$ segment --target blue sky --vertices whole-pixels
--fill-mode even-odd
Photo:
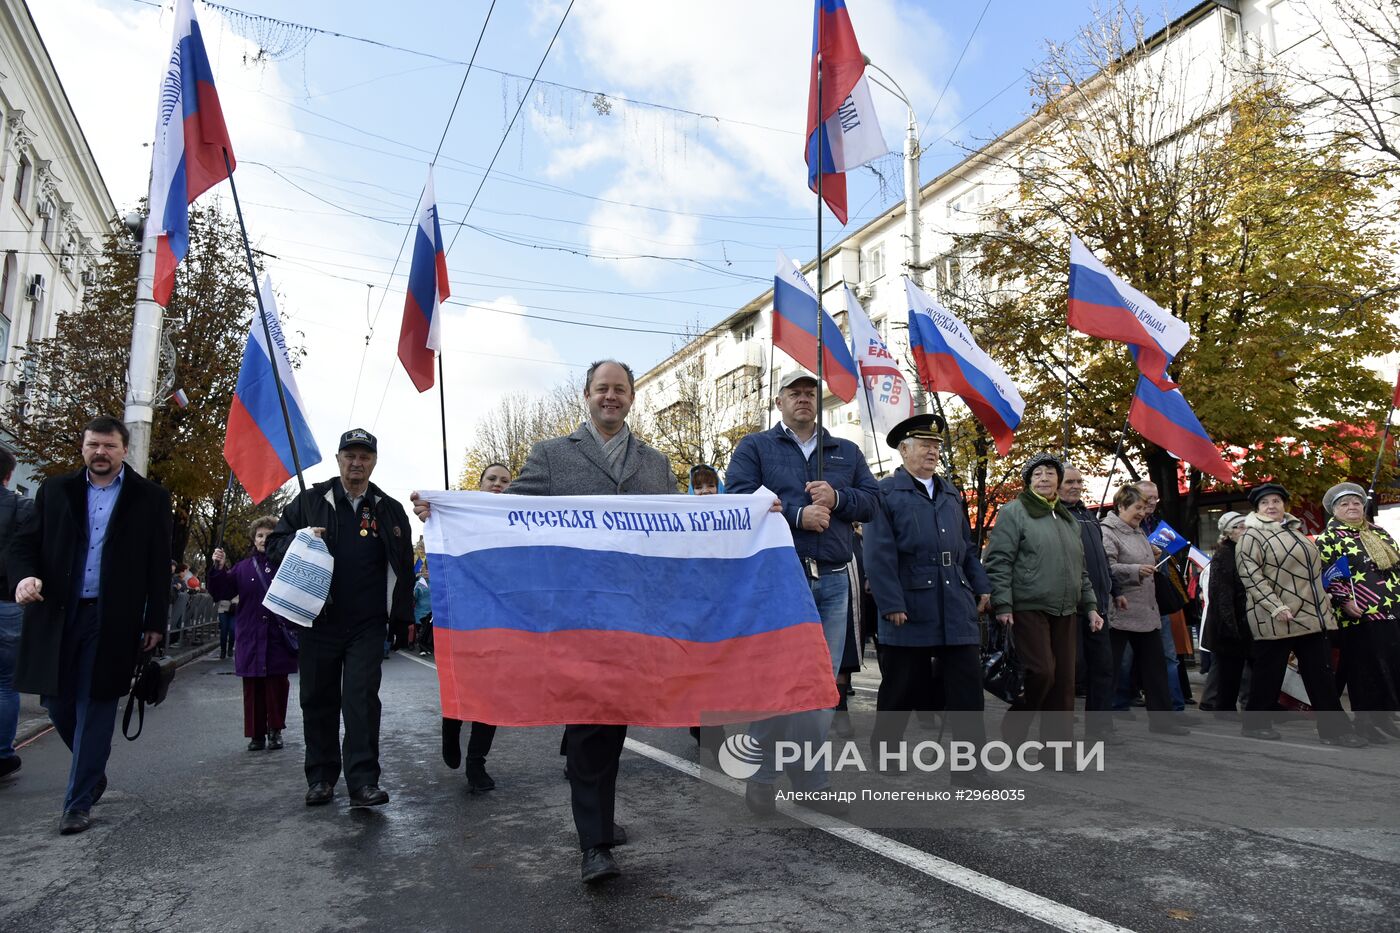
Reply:
[[[799,260],[815,254],[815,226],[801,158],[811,17],[810,0],[692,4],[636,0],[577,0],[510,135],[484,185],[481,176],[567,5],[559,0],[497,2],[434,172],[454,297],[444,324],[450,447],[458,460],[474,424],[503,394],[546,390],[600,356],[619,356],[642,371],[666,356],[687,327],[711,325],[767,288],[777,247]],[[426,54],[270,25],[196,2],[240,165],[237,180],[255,245],[266,251],[282,309],[310,351],[298,379],[323,451],[351,424],[369,427],[383,439],[379,481],[396,494],[441,483],[436,397],[417,395],[394,358],[408,257],[398,252],[432,158],[489,5],[485,0],[370,2],[232,0],[230,6]],[[940,3],[905,0],[848,0],[862,49],[909,92],[925,131],[924,181],[1026,115],[1026,72],[1043,57],[1046,40],[1065,42],[1092,16],[1090,0],[1047,0]],[[31,0],[31,9],[118,205],[127,209],[145,192],[157,81],[170,42],[170,11],[145,0]],[[851,230],[899,198],[863,171],[850,180]],[[904,106],[876,89],[885,136],[894,150],[901,148]],[[1193,4],[1172,0],[1164,11],[1176,16]],[[258,44],[283,54],[259,61]]]

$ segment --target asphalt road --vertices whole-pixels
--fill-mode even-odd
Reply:
[[[1232,779],[1230,755],[1246,755],[1224,724],[1202,741],[1152,748],[1158,760],[1207,777],[1160,787],[1110,772],[1073,785],[1028,781],[1032,802],[1009,821],[994,807],[945,827],[887,825],[869,830],[820,817],[755,821],[747,816],[736,788],[681,730],[632,730],[619,785],[619,818],[632,838],[617,854],[625,876],[596,890],[582,887],[556,729],[501,729],[489,763],[499,789],[476,797],[440,760],[436,672],[413,658],[397,656],[385,663],[382,751],[388,807],[350,811],[342,783],[330,807],[306,808],[295,697],[284,751],[245,752],[239,686],[229,663],[206,659],[181,669],[166,703],[147,716],[146,733],[134,744],[118,738],[94,829],[70,838],[56,832],[69,755],[51,732],[23,749],[24,769],[0,786],[0,841],[6,881],[0,888],[0,931],[62,931],[695,930],[1164,930],[1217,931],[1394,930],[1400,927],[1400,833],[1395,828],[1400,747],[1344,753],[1317,745],[1303,729],[1266,751],[1275,780],[1260,782],[1255,808],[1212,805],[1211,781]],[[1286,813],[1310,806],[1300,787],[1315,788],[1315,801],[1357,800],[1375,818],[1333,829]],[[871,693],[862,691],[857,707],[873,706]],[[1124,785],[1152,788],[1145,799]]]

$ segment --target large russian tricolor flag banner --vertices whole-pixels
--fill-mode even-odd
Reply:
[[[767,715],[830,708],[837,700],[830,656],[808,584],[782,515],[769,512],[774,494],[763,489],[751,495],[534,497],[453,491],[420,494],[433,506],[425,531],[443,716],[516,726],[586,723],[671,727],[747,721]]]
[[[448,273],[438,211],[436,204],[431,166],[420,202],[397,355],[418,391],[422,393],[433,386],[435,353],[441,351],[440,327],[441,323],[440,304],[450,296]]]
[[[299,394],[280,323],[270,278],[265,276],[261,287],[262,305],[275,346],[275,352],[270,352],[261,322],[254,314],[228,419],[224,457],[255,504],[265,499],[294,476],[295,468],[273,372],[274,360],[281,378],[299,459],[303,470],[319,463],[321,456],[305,414],[306,408]]]
[[[1234,469],[1226,462],[1179,390],[1162,391],[1144,376],[1139,376],[1129,414],[1129,422],[1142,436],[1195,467],[1223,482],[1231,482],[1234,477]]]
[[[1071,235],[1068,324],[1073,328],[1089,335],[1126,343],[1136,348],[1135,358],[1141,374],[1164,392],[1179,387],[1167,377],[1166,368],[1190,337],[1189,324],[1171,315],[1142,293],[1117,277],[1085,247],[1078,238]]]
[[[844,0],[816,0],[814,11],[813,52],[810,66],[806,153],[810,190],[818,191],[817,179],[820,171],[822,198],[843,226],[848,218],[845,173],[887,152],[865,74],[865,60],[858,44]],[[817,75],[819,58],[821,65],[821,92],[819,103]]]
[[[191,0],[176,0],[172,48],[161,86],[152,157],[146,237],[156,239],[156,264],[153,287],[153,299],[162,306],[167,306],[173,290],[176,267],[188,251],[188,206],[200,195],[228,176],[235,163],[211,68]]]
[[[930,391],[948,391],[960,396],[988,431],[1002,456],[1008,455],[1024,411],[1024,401],[1008,374],[979,347],[964,324],[905,276],[906,294],[909,307],[909,341],[919,375]]]
[[[777,269],[774,281],[772,332],[773,345],[786,353],[800,365],[815,373],[817,369],[817,333],[819,304],[815,293],[793,262],[780,250],[777,257]],[[828,389],[847,403],[857,395],[859,380],[856,363],[835,320],[822,308],[820,312],[823,347],[823,375]]]

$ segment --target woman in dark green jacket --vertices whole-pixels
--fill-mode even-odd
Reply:
[[[1078,522],[1058,498],[1058,489],[1063,476],[1063,464],[1051,454],[1043,453],[1030,458],[1021,471],[1026,490],[999,511],[982,560],[991,585],[992,606],[998,622],[1011,627],[1016,651],[1024,667],[1024,695],[1011,706],[1002,724],[1002,739],[1014,748],[1025,741],[1033,713],[1041,711],[1041,742],[1072,740],[1073,718],[1076,613],[1086,613],[1095,632],[1103,626],[1086,568]]]

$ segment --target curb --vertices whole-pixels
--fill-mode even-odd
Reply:
[[[32,740],[51,727],[49,719],[45,717],[37,717],[22,722],[18,724],[14,745],[17,749],[22,745]],[[173,656],[178,669],[206,654],[217,649],[219,642],[215,641],[207,645],[203,645],[189,649],[180,654]]]

